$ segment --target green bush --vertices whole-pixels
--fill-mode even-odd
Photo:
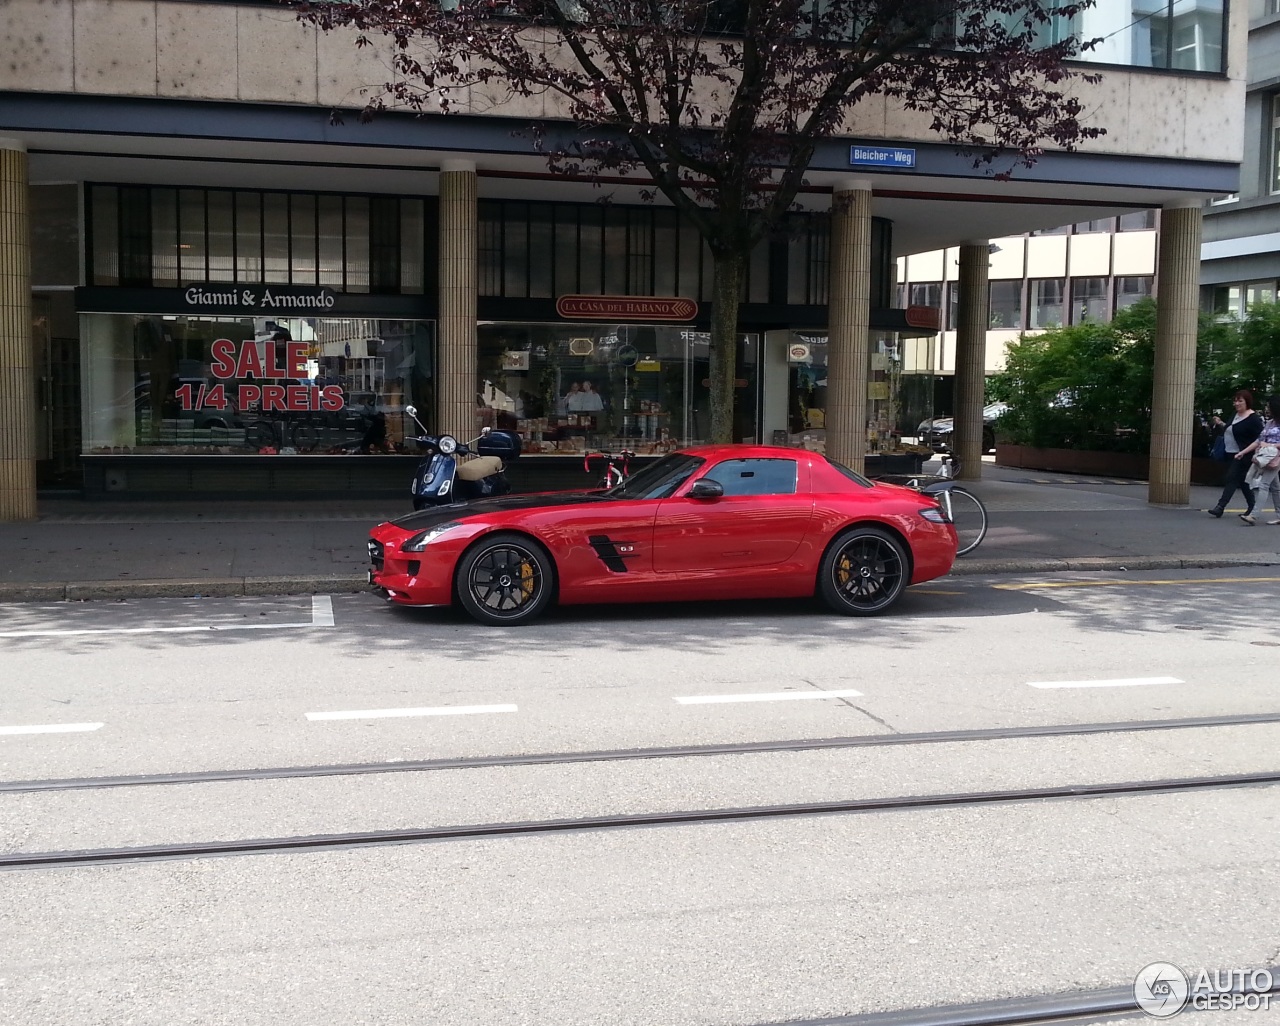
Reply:
[[[1155,345],[1156,306],[1154,300],[1144,300],[1117,313],[1110,323],[1090,323],[1054,329],[1011,343],[1005,371],[988,379],[988,396],[1006,402],[1011,407],[995,426],[999,438],[1027,446],[1105,451],[1147,452],[1149,448]],[[1256,305],[1242,321],[1222,321],[1202,314],[1198,334],[1195,400],[1197,414],[1231,416],[1231,394],[1243,387],[1254,391],[1258,409],[1278,386],[1280,370],[1280,305]],[[1197,434],[1197,449],[1204,448],[1205,436]]]
[[[1150,413],[1154,359],[1155,303],[1145,300],[1119,312],[1110,323],[1090,323],[1054,329],[1032,336],[1025,336],[1009,346],[1006,370],[990,379],[989,393],[1011,407],[996,426],[998,436],[1014,443],[1037,447],[1146,452],[1150,437]]]

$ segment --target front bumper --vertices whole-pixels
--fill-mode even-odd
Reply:
[[[399,547],[413,535],[387,525],[380,525],[371,532],[368,544],[370,567],[367,574],[367,582],[390,601],[398,604],[416,606],[440,606],[452,604],[452,563],[429,551],[410,553],[401,552]]]

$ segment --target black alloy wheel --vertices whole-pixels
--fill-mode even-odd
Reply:
[[[463,555],[456,570],[455,583],[460,603],[473,618],[488,625],[511,626],[528,623],[543,611],[552,598],[554,580],[551,557],[542,546],[525,536],[512,534],[497,534],[483,540]]]
[[[838,613],[857,616],[878,614],[889,608],[898,598],[908,582],[909,576],[907,556],[900,542],[884,531],[873,527],[856,527],[837,538],[825,554],[819,573],[819,593],[828,606]]]

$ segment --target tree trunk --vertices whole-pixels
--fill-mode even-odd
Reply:
[[[730,443],[734,441],[734,409],[739,306],[745,269],[745,256],[738,252],[713,252],[714,274],[710,353],[710,373],[711,442]]]

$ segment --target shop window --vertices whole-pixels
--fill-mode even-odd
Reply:
[[[263,197],[263,231],[264,281],[288,282],[290,269],[290,237],[288,195],[281,193],[266,193]],[[367,261],[364,271],[367,277]],[[367,219],[365,226],[367,233]]]
[[[1118,232],[1152,230],[1156,227],[1156,211],[1152,209],[1122,214],[1118,219]]]
[[[235,281],[235,242],[233,194],[222,190],[214,190],[207,193],[207,211],[208,281]]]
[[[1023,327],[1022,312],[1022,281],[997,281],[990,283],[990,291],[989,328],[994,329],[1019,329]]]
[[[367,197],[347,197],[345,204],[344,240],[345,256],[345,291],[349,293],[366,293],[370,291],[370,205]]]
[[[183,282],[179,273],[178,201],[177,189],[157,188],[151,191],[152,283],[155,287],[177,287]]]
[[[236,276],[238,281],[253,282],[264,281],[263,262],[262,205],[263,194],[256,192],[236,192],[234,199],[236,230]],[[339,253],[341,247],[339,238]]]
[[[1071,281],[1071,324],[1079,324],[1089,322],[1099,323],[1109,320],[1110,312],[1108,308],[1108,280],[1104,278],[1078,278]]]
[[[109,186],[99,186],[89,192],[89,246],[90,282],[95,285],[118,285],[120,275],[119,260],[120,251],[119,228],[119,198],[117,188]],[[176,234],[173,242],[176,248]]]
[[[149,190],[141,187],[121,187],[119,191],[119,216],[120,286],[146,287],[150,285],[152,276],[152,249]]]
[[[431,322],[371,319],[198,317],[85,314],[80,317],[86,356],[83,369],[86,453],[210,454],[384,452],[402,451],[404,434],[415,430],[403,411],[407,403],[430,409],[434,399],[434,347]]]
[[[342,290],[344,286],[344,230],[343,197],[323,195],[319,197],[317,222],[318,281],[320,285]],[[237,252],[237,263],[241,261],[241,255]]]
[[[369,198],[369,240],[370,292],[376,294],[398,293],[400,288],[400,261],[401,245],[399,200],[394,197],[378,196]]]
[[[796,493],[798,474],[797,461],[789,459],[762,459],[725,460],[715,467],[713,479],[721,485],[725,497],[779,495],[792,495]]]
[[[1150,276],[1126,276],[1116,278],[1116,309],[1120,310],[1131,306],[1139,301],[1153,296],[1154,277]]]
[[[1056,280],[1030,280],[1029,285],[1029,328],[1034,329],[1042,329],[1058,327],[1064,324],[1065,281]]]
[[[519,432],[526,453],[570,453],[627,448],[647,454],[705,441],[709,438],[709,334],[687,328],[622,324],[518,323],[481,323],[477,337],[477,433],[486,425]],[[741,336],[737,355],[738,377],[734,415],[735,438],[755,438],[758,341],[754,336]]]
[[[317,237],[317,197],[309,194],[292,194],[290,198],[290,281],[299,284],[316,285],[318,281]]]

